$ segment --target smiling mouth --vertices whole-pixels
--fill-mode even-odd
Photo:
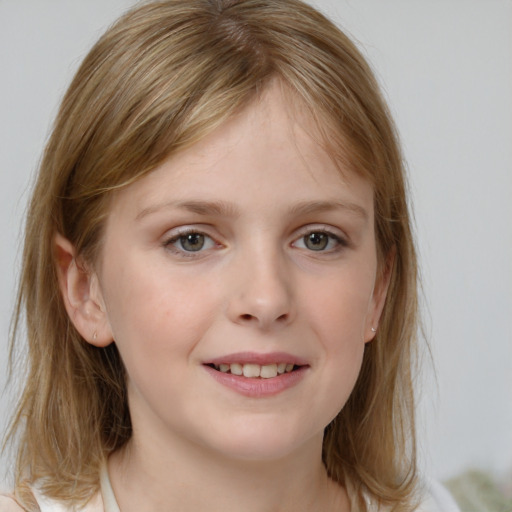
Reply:
[[[301,366],[290,363],[277,363],[262,365],[250,363],[243,364],[239,363],[223,364],[212,364],[214,363],[206,365],[211,368],[220,372],[248,378],[260,379],[270,379],[286,373],[290,373],[301,368]]]

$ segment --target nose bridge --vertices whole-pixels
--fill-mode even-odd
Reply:
[[[286,262],[286,256],[278,245],[271,243],[268,239],[264,241],[253,239],[244,250],[238,251],[234,281],[234,288],[231,295],[229,308],[231,319],[238,323],[250,323],[265,329],[288,323],[293,315],[293,292],[290,277],[290,269]]]

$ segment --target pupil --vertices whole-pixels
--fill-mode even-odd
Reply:
[[[305,244],[309,249],[317,251],[322,250],[326,248],[328,243],[328,236],[323,233],[311,233],[305,236]]]
[[[204,245],[204,235],[197,233],[191,233],[180,237],[180,241],[184,249],[188,251],[199,251]]]

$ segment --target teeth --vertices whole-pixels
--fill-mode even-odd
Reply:
[[[255,364],[244,364],[243,367],[243,373],[244,377],[254,378],[260,376],[261,367],[259,365]]]
[[[266,365],[250,364],[242,364],[236,363],[228,364],[224,364],[214,365],[216,369],[224,373],[230,372],[231,374],[248,378],[256,378],[260,377],[266,379],[276,377],[284,373],[288,373],[292,371],[294,367],[294,363],[275,363]]]
[[[278,373],[277,370],[277,365],[275,364],[269,364],[271,365],[267,365],[261,366],[260,375],[263,378],[271,378],[276,377]]]
[[[230,365],[231,373],[235,375],[239,375],[239,376],[243,374],[243,369],[242,365],[235,363]]]

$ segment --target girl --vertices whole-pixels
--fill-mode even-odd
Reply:
[[[419,485],[415,457],[413,377],[417,310],[415,253],[409,224],[402,161],[393,125],[368,65],[348,38],[314,9],[296,0],[166,0],[142,5],[125,15],[101,38],[83,62],[64,99],[43,159],[28,214],[22,272],[14,333],[25,315],[28,339],[28,377],[7,438],[18,443],[14,494],[0,499],[0,510],[179,511],[205,510],[296,511],[438,511],[437,499]]]

